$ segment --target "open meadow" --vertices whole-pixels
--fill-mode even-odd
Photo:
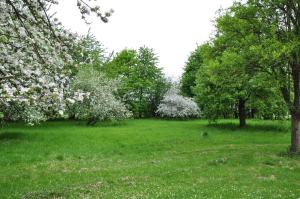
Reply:
[[[207,1],[191,0],[187,1],[131,0],[126,1],[96,0],[0,0],[0,199],[86,199],[90,198],[119,199],[300,199],[300,0],[223,0]]]
[[[48,122],[32,127],[21,124],[9,124],[0,131],[0,198],[170,198],[247,198],[251,199],[260,198],[300,198],[300,156],[289,157],[286,152],[290,142],[289,123],[284,121],[268,121],[250,120],[248,126],[242,129],[238,128],[238,121],[232,120],[221,120],[218,124],[210,125],[205,120],[176,121],[148,120],[131,120],[116,124],[101,123],[93,127],[86,126],[84,122],[72,121],[56,121]]]

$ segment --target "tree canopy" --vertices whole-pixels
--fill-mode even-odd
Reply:
[[[198,72],[195,93],[202,109],[209,111],[214,115],[218,115],[226,110],[231,113],[232,107],[238,107],[241,126],[246,123],[241,119],[246,116],[245,111],[247,107],[244,103],[248,102],[250,106],[257,106],[259,101],[271,101],[276,105],[284,100],[292,118],[292,128],[291,151],[296,153],[299,149],[299,132],[298,128],[299,122],[300,102],[299,51],[300,34],[299,21],[299,2],[294,0],[284,1],[258,0],[249,0],[246,2],[236,2],[233,6],[226,10],[221,11],[216,20],[216,34],[209,43],[210,48],[205,55],[203,63]],[[279,91],[284,98],[278,99]],[[284,110],[284,105],[279,108]]]
[[[137,50],[132,50],[126,49],[117,54],[106,66],[106,71],[108,74],[108,76],[121,79],[122,85],[119,91],[119,95],[125,103],[129,106],[129,110],[133,112],[134,116],[139,118],[144,117],[150,117],[154,116],[158,105],[168,87],[168,84],[160,68],[157,67],[158,62],[158,58],[153,49],[146,47],[142,47]]]

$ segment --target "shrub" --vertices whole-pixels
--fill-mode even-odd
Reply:
[[[195,102],[190,98],[179,95],[179,91],[175,88],[171,88],[164,96],[164,97],[156,112],[159,116],[166,118],[180,118],[185,119],[190,118],[194,118],[199,116],[199,108]]]
[[[73,81],[72,88],[76,91],[81,91],[87,96],[77,96],[78,100],[73,103],[70,110],[71,114],[74,114],[74,117],[78,119],[88,120],[88,124],[94,124],[98,121],[111,121],[122,120],[131,117],[131,113],[127,109],[123,103],[114,96],[114,94],[118,88],[118,81],[109,79],[105,77],[102,73],[90,67],[85,68],[81,68],[76,76]]]

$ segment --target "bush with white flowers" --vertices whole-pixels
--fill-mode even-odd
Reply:
[[[85,68],[81,68],[78,73],[74,79],[73,85],[73,89],[77,91],[83,91],[79,93],[85,93],[87,96],[84,97],[78,94],[76,100],[71,107],[70,112],[78,119],[87,120],[89,124],[94,124],[98,121],[104,121],[108,120],[111,121],[122,120],[131,117],[131,113],[129,112],[124,104],[113,95],[118,90],[118,81],[106,78],[104,74],[91,67],[87,67]]]
[[[166,118],[179,118],[184,119],[191,118],[195,118],[199,116],[199,108],[195,102],[190,98],[184,97],[180,95],[178,89],[177,89],[173,87],[165,94],[163,99],[158,107],[157,111],[156,111],[159,116]]]

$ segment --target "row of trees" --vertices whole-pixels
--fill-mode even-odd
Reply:
[[[214,119],[221,117],[229,117],[238,116],[240,119],[240,126],[246,126],[246,116],[254,117],[258,117],[274,119],[281,118],[291,115],[292,125],[291,152],[299,152],[299,132],[298,128],[300,115],[300,52],[300,5],[299,1],[293,0],[248,0],[246,3],[236,2],[233,6],[226,10],[221,11],[219,16],[216,20],[216,33],[213,39],[205,44],[199,47],[191,55],[186,65],[185,72],[181,81],[181,90],[183,94],[190,96],[194,96],[198,101],[202,111],[207,118]]]
[[[127,119],[132,116],[137,117],[152,117],[156,115],[155,111],[165,93],[170,86],[160,69],[157,67],[158,59],[153,49],[146,47],[141,47],[138,51],[126,49],[115,55],[108,55],[99,41],[97,41],[90,33],[86,36],[82,37],[73,34],[66,54],[71,62],[61,60],[61,66],[57,66],[55,62],[51,68],[59,67],[61,71],[49,71],[49,75],[53,75],[54,77],[47,76],[39,71],[47,67],[46,63],[40,63],[39,68],[32,68],[35,66],[34,61],[28,61],[26,67],[22,61],[9,65],[7,60],[4,61],[4,66],[7,66],[6,73],[16,73],[16,67],[20,67],[23,73],[16,76],[11,75],[6,78],[2,77],[1,88],[1,102],[0,111],[3,119],[13,121],[23,120],[29,123],[33,124],[43,120],[58,118],[71,118],[88,120],[88,124],[93,124],[98,121]],[[12,45],[19,45],[16,41],[12,41]],[[18,78],[23,79],[17,86]],[[6,48],[4,41],[0,43]],[[18,61],[22,57],[14,57]],[[26,80],[24,77],[25,72],[27,76]],[[33,49],[25,49],[30,52]],[[6,59],[10,59],[9,57],[2,57]],[[31,81],[35,85],[30,85]],[[51,52],[55,51],[53,48]]]
[[[92,116],[83,113],[93,113],[92,115],[98,114],[99,116],[94,119],[95,122],[100,116],[105,117],[105,108],[110,106],[106,105],[100,102],[107,97],[104,93],[108,93],[113,92],[111,96],[115,96],[115,100],[117,100],[127,108],[130,114],[126,113],[125,109],[119,107],[119,111],[115,111],[116,114],[119,113],[120,118],[128,118],[124,116],[132,115],[135,118],[161,117],[168,118],[181,118],[185,119],[199,116],[199,109],[196,103],[191,99],[180,95],[176,85],[169,80],[167,80],[158,65],[158,58],[153,49],[146,47],[141,47],[137,50],[131,49],[125,49],[115,55],[111,54],[107,57],[100,43],[89,35],[80,42],[80,47],[85,46],[86,52],[79,54],[75,52],[75,57],[80,60],[85,60],[85,67],[74,73],[78,73],[75,77],[77,80],[79,75],[81,80],[76,88],[81,88],[86,91],[87,84],[93,85],[94,89],[89,89],[89,93],[93,90],[98,90],[98,93],[103,92],[102,96],[97,96],[94,106],[90,107],[91,110],[83,109],[80,113],[82,119],[87,119]],[[119,115],[111,115],[114,119]],[[113,102],[112,97],[107,102]],[[97,109],[97,104],[102,106]],[[110,82],[117,82],[114,85]],[[79,108],[82,109],[82,104]]]
[[[138,118],[158,116],[157,109],[166,92],[170,87],[171,83],[166,79],[158,66],[158,58],[153,49],[146,47],[142,47],[137,50],[126,49],[114,55],[106,53],[102,45],[91,34],[81,37],[66,30],[49,12],[49,8],[56,1],[41,0],[29,1],[0,1],[0,64],[0,120],[5,121],[18,121],[22,120],[28,123],[33,124],[47,119],[68,118],[88,120],[88,124],[93,124],[98,121],[109,120],[120,120],[132,117]],[[102,13],[97,6],[91,7],[87,2],[79,0],[77,4],[83,19],[87,21],[87,16],[91,13],[95,13],[105,23],[112,12]]]
[[[66,30],[49,12],[49,6],[57,2],[50,0],[36,0],[32,1],[8,0],[0,2],[0,95],[0,117],[30,122],[34,122],[50,118],[61,117],[66,114],[86,118],[86,110],[92,110],[89,106],[105,104],[105,96],[96,92],[106,91],[109,100],[115,104],[91,119],[92,124],[97,118],[107,118],[107,113],[116,118],[116,107],[120,108],[122,114],[125,118],[130,115],[127,109],[131,111],[135,117],[147,117],[155,114],[155,110],[164,93],[168,87],[168,83],[157,66],[157,58],[151,49],[144,47],[137,50],[125,50],[112,57],[104,55],[100,44],[91,37],[82,39]],[[295,152],[299,150],[300,88],[300,15],[299,1],[294,0],[249,0],[245,3],[236,2],[230,9],[222,11],[216,21],[217,32],[211,41],[197,49],[189,59],[182,82],[181,90],[185,95],[193,96],[197,99],[204,116],[213,119],[235,115],[240,117],[240,126],[246,125],[246,115],[265,117],[274,117],[278,118],[286,116],[285,110],[288,110],[292,121],[292,128],[291,151]],[[83,19],[91,13],[95,14],[105,23],[112,12],[102,13],[98,6],[92,7],[84,0],[80,0],[76,2]],[[83,110],[73,107],[77,105],[85,107]],[[101,80],[108,84],[100,84]],[[93,81],[87,81],[90,77]],[[187,100],[189,98],[177,98]]]

